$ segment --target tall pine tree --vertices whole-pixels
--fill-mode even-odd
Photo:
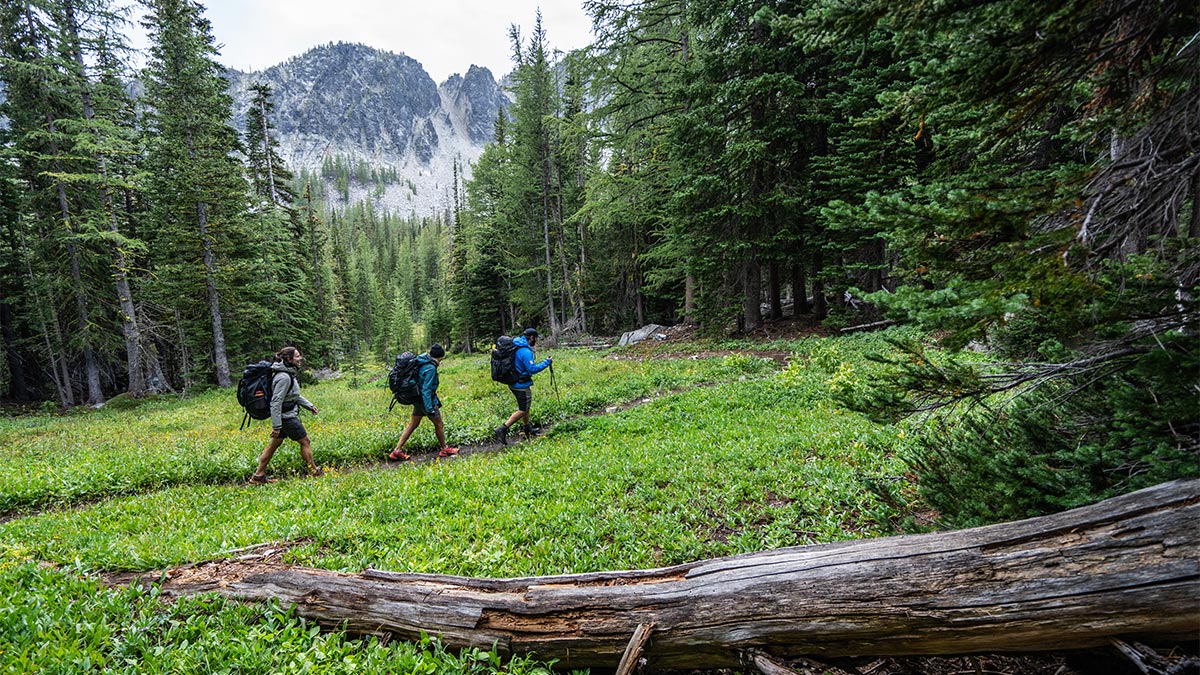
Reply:
[[[202,6],[188,0],[143,0],[149,12],[145,22],[151,38],[150,61],[145,73],[150,139],[147,152],[148,184],[156,297],[161,304],[174,310],[189,349],[208,356],[207,364],[185,364],[185,368],[211,366],[216,385],[229,386],[231,382],[222,295],[238,285],[236,260],[248,255],[243,223],[248,187],[235,154],[240,148],[236,131],[228,125],[232,102],[218,64],[209,22],[202,17]],[[207,321],[195,320],[206,309]]]

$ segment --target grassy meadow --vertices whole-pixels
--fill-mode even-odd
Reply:
[[[769,345],[792,355],[786,366],[735,343],[686,349],[664,347],[608,352],[553,350],[558,393],[545,372],[536,378],[533,418],[549,428],[544,436],[495,452],[479,452],[450,460],[382,465],[407,418],[407,407],[386,413],[390,396],[380,369],[354,386],[345,378],[304,388],[321,413],[304,419],[325,478],[306,479],[294,442],[281,447],[270,468],[285,480],[266,486],[245,485],[266,436],[266,423],[238,432],[241,414],[230,389],[184,399],[164,397],[126,409],[0,420],[0,589],[0,672],[265,672],[535,673],[549,666],[531,659],[510,663],[489,652],[447,653],[435,640],[396,644],[319,631],[279,607],[243,606],[213,597],[165,602],[153,590],[105,589],[96,572],[153,570],[221,557],[232,550],[267,542],[288,543],[285,562],[343,571],[374,569],[501,577],[655,567],[743,552],[895,533],[915,507],[899,456],[912,428],[879,426],[837,405],[830,392],[864,363],[863,355],[884,345],[877,335],[833,341],[814,339]],[[448,441],[466,447],[488,443],[491,429],[511,411],[512,397],[487,377],[486,356],[451,356],[439,371]],[[422,427],[409,445],[419,453],[435,450],[432,430]]]

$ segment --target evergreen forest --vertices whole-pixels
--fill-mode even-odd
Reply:
[[[13,0],[0,6],[0,76],[4,89],[0,157],[0,397],[20,407],[97,406],[112,398],[229,387],[243,366],[289,343],[303,347],[313,367],[335,369],[388,362],[397,352],[440,342],[456,353],[486,351],[496,335],[535,325],[552,346],[656,324],[688,323],[707,336],[754,336],[785,317],[826,333],[863,326],[908,325],[935,341],[946,357],[930,358],[929,340],[903,339],[874,363],[881,375],[844,384],[845,403],[885,421],[950,407],[982,413],[947,434],[928,472],[996,473],[1016,471],[1008,460],[967,461],[980,439],[1077,467],[1088,477],[1070,488],[1098,496],[1194,471],[1200,439],[1196,305],[1200,281],[1200,18],[1183,0],[1111,0],[891,3],[875,0],[587,0],[595,44],[557,60],[539,15],[527,35],[512,27],[512,107],[496,120],[493,140],[469,173],[461,166],[440,214],[396,214],[349,198],[352,183],[374,190],[406,180],[394,170],[331,153],[320,170],[294,171],[279,158],[270,87],[257,86],[244,131],[234,129],[223,65],[202,5],[191,0],[141,0],[152,47],[138,71],[123,37],[130,19],[112,0]]]
[[[435,214],[383,208],[385,192],[418,193],[406,172],[331,147],[320,166],[287,166],[271,85],[255,84],[242,129],[205,6],[188,0],[2,0],[0,12],[0,673],[435,673],[545,675],[551,672],[654,672],[683,619],[712,621],[667,654],[702,672],[993,673],[1196,672],[1200,487],[1200,14],[1188,0],[583,0],[595,42],[562,56],[538,16],[511,29],[510,103],[477,161],[456,167]],[[246,485],[265,440],[265,424],[241,430],[233,387],[242,369],[290,344],[302,349],[312,457],[298,456],[291,441],[270,461],[273,480]],[[422,352],[445,344],[438,391],[446,426],[421,424],[404,441],[411,458],[389,462],[409,409],[392,410],[387,367],[401,351]],[[488,369],[494,338],[530,327],[555,366],[539,374],[529,430],[501,432],[514,400]],[[392,578],[417,610],[373,592],[295,581],[307,573],[328,580]],[[514,587],[515,613],[463,604],[440,630],[427,598],[505,598]],[[555,609],[548,633],[527,609],[570,584],[597,609]],[[543,654],[537,650],[590,631],[610,631],[618,646]],[[685,603],[621,628],[674,583],[692,583]],[[744,564],[805,594],[759,592],[729,574]],[[329,609],[343,599],[383,608],[360,620],[330,619]],[[666,339],[613,347],[616,335],[658,323]],[[126,39],[134,19],[148,32],[150,48],[134,54]],[[507,628],[537,637],[538,649],[508,650]],[[739,593],[755,611],[744,623],[727,606]],[[233,583],[239,567],[254,569],[257,581]],[[807,560],[793,578],[775,563]],[[786,633],[783,645],[765,642],[768,628]],[[190,576],[199,594],[176,594]]]

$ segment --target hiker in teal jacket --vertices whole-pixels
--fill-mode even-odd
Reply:
[[[421,400],[413,405],[413,413],[395,448],[387,457],[394,461],[405,461],[412,458],[402,449],[423,418],[427,417],[432,421],[440,449],[438,456],[444,458],[458,454],[458,448],[448,447],[445,439],[443,421],[440,410],[441,402],[437,395],[439,384],[437,368],[445,354],[444,349],[435,342],[426,354],[420,355],[417,359],[417,381],[421,395]]]
[[[303,407],[314,415],[318,414],[318,408],[300,394],[300,384],[297,377],[304,358],[297,348],[288,346],[281,349],[276,353],[273,365],[272,394],[270,409],[272,430],[268,444],[260,456],[256,470],[251,479],[251,483],[262,484],[275,481],[265,475],[266,468],[273,455],[287,438],[299,442],[301,455],[312,476],[319,477],[324,473],[315,463],[308,434],[300,421],[298,408]]]
[[[517,409],[504,424],[494,429],[496,441],[506,445],[508,430],[518,421],[523,421],[522,430],[527,438],[533,437],[534,432],[530,419],[530,413],[532,398],[532,376],[551,366],[553,359],[549,357],[535,364],[533,348],[539,335],[535,328],[526,328],[521,336],[514,338],[513,343],[517,348],[514,358],[514,364],[517,375],[517,381],[509,387],[516,399]]]

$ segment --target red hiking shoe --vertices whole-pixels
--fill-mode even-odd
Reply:
[[[392,461],[407,461],[411,459],[410,455],[400,450],[394,450],[388,455],[388,459]]]
[[[444,458],[454,456],[459,453],[459,449],[452,447],[446,447],[439,452],[438,457]]]

